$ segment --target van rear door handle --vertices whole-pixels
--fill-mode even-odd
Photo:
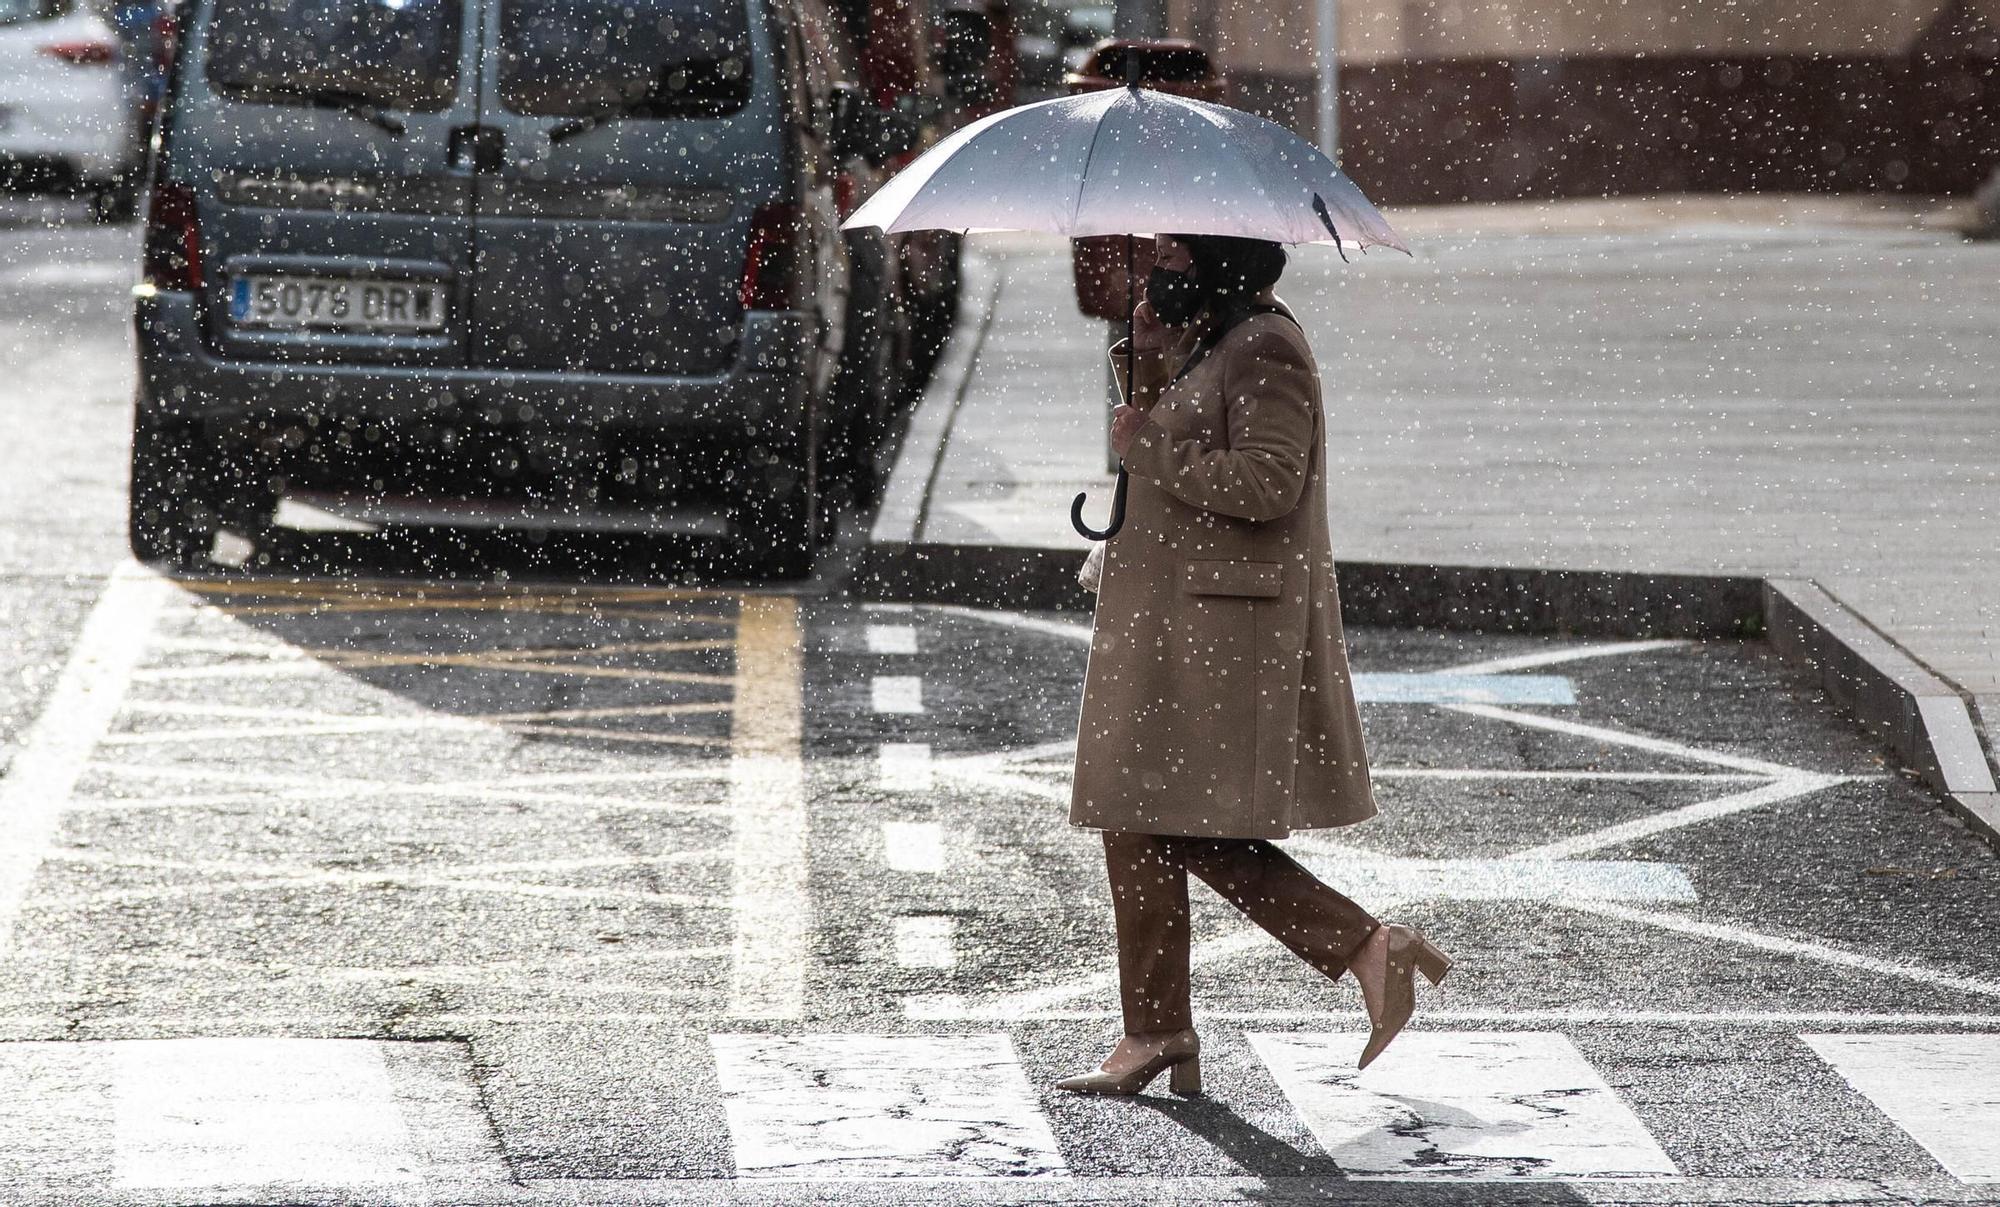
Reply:
[[[448,159],[452,170],[479,173],[494,173],[500,171],[504,162],[505,142],[504,131],[498,128],[479,124],[469,124],[451,128],[448,145]]]

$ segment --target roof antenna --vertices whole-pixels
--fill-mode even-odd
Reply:
[[[1336,247],[1344,263],[1349,261],[1341,242],[1341,238],[1335,226],[1325,202],[1316,191],[1313,195],[1312,204],[1315,212],[1332,236]]]

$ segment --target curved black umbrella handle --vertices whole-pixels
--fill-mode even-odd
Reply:
[[[1124,522],[1128,484],[1127,471],[1121,463],[1118,471],[1111,512],[1107,526],[1103,531],[1094,530],[1085,523],[1082,515],[1088,492],[1080,492],[1073,500],[1071,514],[1073,528],[1081,535],[1089,540],[1098,541],[1108,540],[1119,532]]]

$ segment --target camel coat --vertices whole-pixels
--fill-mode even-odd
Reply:
[[[1261,838],[1361,822],[1377,813],[1344,644],[1329,536],[1324,471],[1324,424],[1316,364],[1299,326],[1283,315],[1265,313],[1242,320],[1178,382],[1166,384],[1204,332],[1199,321],[1165,354],[1135,358],[1133,403],[1150,411],[1124,458],[1130,477],[1126,524],[1105,548],[1085,681],[1070,819],[1077,826],[1172,835]],[[1123,344],[1112,355],[1122,390]]]

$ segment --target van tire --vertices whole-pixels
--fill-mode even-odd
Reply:
[[[136,169],[129,169],[111,180],[99,183],[93,188],[91,196],[92,216],[99,223],[111,225],[124,224],[134,221],[138,215],[140,189],[139,174]]]
[[[204,478],[199,446],[189,426],[138,415],[133,424],[128,497],[128,545],[139,562],[188,569],[211,546],[218,523],[216,504],[200,489]]]
[[[796,580],[808,576],[814,567],[821,531],[821,491],[809,457],[805,459],[790,485],[739,505],[736,550],[746,572],[754,576],[781,580]]]
[[[931,294],[915,292],[911,306],[911,372],[908,390],[918,396],[927,387],[957,322],[963,287],[961,260],[962,251],[958,235],[952,234],[950,242],[952,253],[939,288]]]

